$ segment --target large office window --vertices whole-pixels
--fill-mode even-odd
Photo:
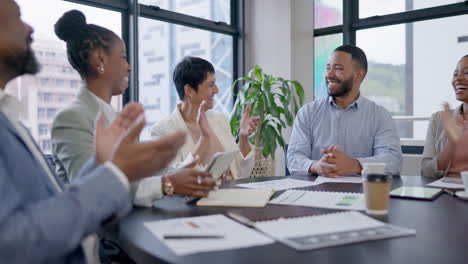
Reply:
[[[182,23],[178,24],[165,22],[163,17],[158,17],[157,11],[154,18],[149,14],[139,18],[138,24],[139,39],[138,48],[139,52],[138,96],[145,108],[147,125],[141,136],[143,140],[150,139],[150,127],[170,114],[175,108],[179,100],[172,78],[173,71],[177,63],[185,56],[194,56],[203,58],[211,62],[215,66],[217,84],[220,90],[215,97],[215,110],[227,113],[231,112],[233,96],[231,90],[233,79],[234,55],[233,51],[234,37],[230,34],[214,32],[209,28],[203,29],[203,23],[207,24],[211,21],[217,22],[231,23],[231,9],[230,0],[186,0],[176,1],[164,0],[154,1],[148,0],[144,1],[140,0],[139,3],[149,7],[149,12],[153,11],[154,7],[176,12],[171,14],[175,17],[185,14],[204,20],[199,20],[202,24],[196,28],[192,26],[186,26]]]
[[[112,11],[58,0],[31,1],[27,0],[16,0],[21,9],[22,18],[34,28],[34,42],[32,46],[38,60],[42,66],[41,72],[34,76],[24,76],[16,79],[7,86],[6,91],[18,98],[26,109],[20,118],[38,144],[46,154],[51,152],[50,138],[50,131],[53,120],[57,112],[72,101],[82,86],[82,82],[77,72],[72,68],[67,59],[65,43],[57,38],[54,32],[54,25],[63,13],[69,10],[76,9],[85,13],[89,23],[97,24],[113,30],[117,35],[121,36],[121,13]],[[121,96],[113,100],[113,106],[119,109],[121,104]]]
[[[359,0],[359,17],[364,18],[376,16],[380,16],[395,13],[414,10],[444,5],[463,2],[463,0],[399,0],[387,0],[383,3],[382,1],[374,0]]]
[[[333,48],[342,43],[354,44],[362,48],[366,53],[369,65],[369,71],[361,87],[362,94],[390,111],[395,118],[400,138],[425,139],[428,122],[432,113],[441,110],[442,102],[448,102],[454,107],[458,106],[451,84],[452,73],[459,59],[468,52],[468,32],[465,25],[468,20],[468,7],[460,1],[446,0],[429,1],[421,0],[399,0],[382,2],[377,0],[341,1],[341,5],[335,4],[331,7],[324,4],[332,1],[316,0],[315,13],[326,6],[327,12],[337,15],[342,14],[344,23],[338,26],[330,25],[319,27],[315,26],[315,67],[315,96],[327,96],[323,81],[324,49],[330,53]]]
[[[314,0],[314,28],[321,28],[339,25],[343,24],[343,15],[342,0]]]
[[[65,43],[59,40],[54,33],[54,24],[63,13],[72,9],[80,10],[86,15],[88,22],[100,25],[110,29],[123,38],[127,46],[128,55],[133,71],[130,77],[130,87],[124,95],[115,98],[112,103],[118,111],[125,102],[132,100],[143,102],[147,116],[147,126],[142,135],[142,140],[149,139],[149,127],[172,112],[178,100],[172,81],[172,72],[176,64],[185,56],[198,56],[208,60],[215,66],[217,82],[221,92],[215,97],[215,110],[228,113],[232,109],[233,97],[231,86],[233,81],[242,70],[243,63],[240,59],[242,54],[242,18],[243,1],[219,0],[141,0],[137,1],[117,0],[44,0],[40,1],[16,0],[22,11],[23,19],[35,28],[33,48],[42,67],[41,72],[34,76],[23,76],[10,83],[7,88],[7,92],[19,98],[27,109],[20,117],[44,152],[50,153],[50,135],[51,125],[56,113],[73,100],[83,85],[79,76],[69,64],[67,59]]]
[[[314,77],[315,75],[314,84],[314,95],[318,97],[322,97],[327,95],[327,91],[325,81],[325,68],[330,54],[334,49],[342,44],[342,34],[335,34],[329,35],[314,38],[314,52],[315,56],[314,63]]]
[[[220,91],[215,97],[215,110],[227,113],[232,110],[232,99],[231,86],[233,81],[232,70],[233,64],[232,37],[217,33],[167,23],[144,18],[140,18],[139,67],[139,100],[145,105],[147,128],[170,114],[175,108],[179,100],[172,78],[173,68],[185,56],[194,56],[201,57],[209,61],[214,65],[216,73],[216,81]],[[142,138],[148,138],[148,129],[143,133]]]

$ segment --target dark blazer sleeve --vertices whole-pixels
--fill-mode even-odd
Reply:
[[[0,199],[3,203],[0,207],[0,263],[49,263],[53,260],[64,258],[80,247],[82,239],[88,235],[97,231],[105,220],[124,211],[128,212],[131,207],[128,191],[108,166],[94,167],[90,164],[86,169],[87,174],[81,177],[63,192],[52,195],[46,199],[24,203],[24,197],[34,191],[35,185],[26,190],[23,184],[17,184],[14,177],[15,169],[0,154]],[[37,169],[29,171],[31,174],[38,173],[36,164],[23,164]]]

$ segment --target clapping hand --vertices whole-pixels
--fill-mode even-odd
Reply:
[[[448,103],[444,103],[443,107],[444,109],[441,116],[442,122],[442,124],[449,140],[454,143],[458,141],[460,139],[462,131],[461,129],[456,123],[455,119],[453,117],[451,109],[450,111],[450,106]]]
[[[146,123],[142,117],[143,111],[142,105],[137,103],[129,103],[109,126],[105,128],[103,116],[99,116],[96,123],[95,143],[96,149],[96,162],[101,163],[108,161],[112,161],[127,177],[129,181],[136,181],[146,177],[154,175],[156,172],[168,166],[175,156],[180,147],[185,143],[187,133],[184,131],[179,131],[171,135],[163,137],[159,139],[142,143],[138,143],[138,138]]]
[[[242,137],[249,137],[257,128],[260,123],[260,118],[258,117],[252,117],[250,116],[251,108],[251,104],[247,104],[246,110],[242,118],[240,123],[240,127],[239,136]]]
[[[107,128],[105,125],[105,118],[101,111],[96,118],[95,129],[95,141],[96,163],[101,164],[112,159],[113,154],[118,145],[125,135],[128,133],[131,126],[136,124],[141,117],[143,117],[144,110],[142,105],[138,103],[130,103],[125,106],[121,112],[112,122]]]
[[[213,133],[208,123],[208,121],[206,117],[206,111],[209,110],[209,107],[206,101],[202,101],[200,105],[198,110],[197,121],[197,125],[199,126],[201,134],[202,137],[207,138],[211,137]]]

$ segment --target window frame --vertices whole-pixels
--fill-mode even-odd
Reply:
[[[356,32],[359,30],[389,26],[394,25],[405,24],[406,28],[406,37],[412,42],[413,25],[410,23],[452,17],[468,14],[468,1],[426,8],[408,11],[394,13],[363,18],[359,18],[359,0],[342,0],[343,10],[343,24],[339,25],[315,29],[313,35],[317,37],[335,34],[343,34],[343,45],[349,44],[356,45]],[[403,116],[392,116],[394,120],[409,120],[416,121],[421,120],[421,117],[414,117],[413,108],[413,77],[412,75],[405,78],[405,102],[406,114]],[[413,66],[413,57],[411,53],[407,51],[406,58],[407,62],[405,66],[407,70],[412,70]],[[411,9],[412,0],[406,0],[406,9]],[[313,95],[315,99],[315,89],[313,89]],[[424,117],[424,120],[429,120],[429,117]]]
[[[209,20],[180,13],[164,9],[157,6],[149,6],[138,3],[138,0],[61,0],[63,1],[76,3],[119,12],[122,14],[122,37],[127,47],[127,56],[131,65],[132,69],[129,82],[129,87],[123,96],[123,105],[131,101],[139,101],[138,81],[138,41],[139,37],[138,26],[138,21],[139,17],[175,24],[228,35],[233,37],[233,78],[234,80],[241,76],[245,75],[245,40],[244,36],[245,22],[245,14],[244,12],[245,0],[230,0],[231,20],[230,25],[224,22]],[[232,103],[235,102],[238,86],[234,91]]]
[[[315,37],[339,33],[343,33],[343,44],[356,44],[356,31],[364,29],[374,28],[400,24],[416,22],[434,19],[450,17],[468,14],[468,1],[457,3],[426,8],[402,12],[364,18],[360,19],[359,16],[359,0],[343,0],[343,24],[329,27],[314,29],[314,37]],[[407,0],[407,4],[412,3]]]

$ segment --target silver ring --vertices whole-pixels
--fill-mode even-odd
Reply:
[[[201,185],[202,181],[202,180],[201,176],[197,176],[197,184],[200,185]]]

